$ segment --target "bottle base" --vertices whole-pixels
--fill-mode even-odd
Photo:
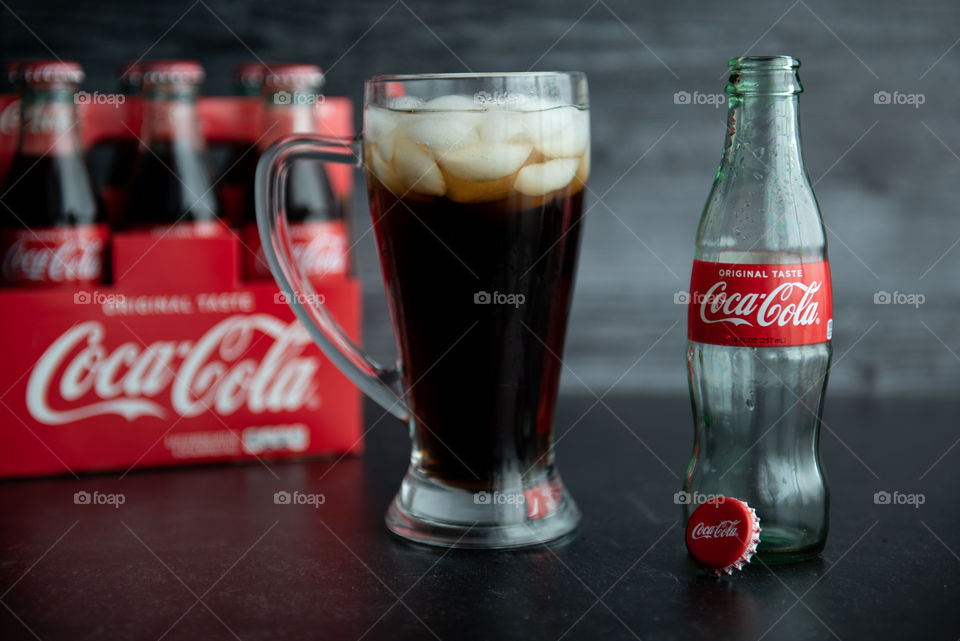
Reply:
[[[764,527],[761,521],[761,538],[756,555],[756,559],[767,565],[779,565],[800,562],[815,558],[821,553],[825,546],[825,540],[813,540],[802,532],[791,528],[771,527]]]

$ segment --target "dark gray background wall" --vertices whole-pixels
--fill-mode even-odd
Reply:
[[[327,92],[359,98],[362,79],[375,73],[479,70],[582,69],[590,75],[593,136],[593,191],[569,336],[564,386],[567,391],[595,391],[684,393],[685,307],[674,304],[674,293],[687,287],[696,225],[717,164],[725,125],[723,107],[674,103],[675,92],[721,93],[727,58],[743,54],[789,53],[803,59],[801,111],[806,159],[828,227],[835,296],[837,363],[831,375],[832,394],[951,395],[960,387],[960,211],[960,113],[957,87],[960,76],[960,5],[951,0],[912,2],[830,2],[822,0],[640,3],[614,0],[439,2],[381,0],[280,1],[50,2],[10,0],[0,7],[0,53],[4,58],[54,55],[79,60],[88,71],[87,90],[110,91],[118,63],[141,57],[196,57],[207,67],[209,93],[228,93],[230,69],[243,60],[301,60],[319,63],[328,70]],[[392,356],[391,337],[370,234],[358,242],[358,261],[367,289],[366,342],[383,358]],[[920,307],[873,304],[876,291],[924,294]],[[922,95],[921,106],[874,103],[877,91]],[[356,236],[368,232],[369,220],[359,193]]]

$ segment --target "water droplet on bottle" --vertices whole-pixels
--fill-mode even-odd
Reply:
[[[749,411],[754,411],[756,405],[755,400],[752,393],[745,399],[745,405]]]

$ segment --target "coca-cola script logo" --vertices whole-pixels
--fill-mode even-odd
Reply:
[[[95,282],[101,279],[103,267],[103,256],[106,243],[106,228],[98,224],[86,227],[82,227],[45,230],[21,230],[4,233],[2,241],[3,253],[0,271],[4,282],[14,284],[60,284],[68,282]]]
[[[769,346],[799,345],[824,342],[832,338],[832,297],[829,270],[826,262],[798,264],[747,265],[698,261],[694,262],[691,282],[688,321],[688,335],[691,341],[725,345]]]
[[[738,530],[739,520],[725,520],[715,525],[708,525],[704,522],[697,523],[689,536],[693,539],[741,538]]]
[[[199,340],[157,341],[147,346],[133,340],[108,349],[104,324],[94,320],[77,324],[54,341],[37,362],[30,375],[26,393],[27,410],[35,420],[48,425],[62,425],[86,418],[116,414],[132,421],[142,417],[168,418],[169,411],[182,417],[194,417],[208,411],[227,417],[243,407],[252,413],[294,411],[317,404],[315,381],[320,359],[303,355],[303,349],[312,342],[298,321],[288,323],[266,314],[232,315],[209,329]],[[261,359],[254,358],[247,353],[264,335],[273,340]]]
[[[727,294],[727,281],[719,281],[707,290],[700,307],[700,318],[705,323],[715,323],[727,321],[736,325],[754,325],[746,318],[751,318],[757,325],[765,327],[775,323],[781,327],[791,324],[795,326],[815,324],[819,319],[818,312],[819,305],[815,300],[815,294],[822,288],[822,282],[814,281],[807,285],[799,281],[782,283],[767,294],[733,292]],[[799,293],[799,299],[794,295]]]

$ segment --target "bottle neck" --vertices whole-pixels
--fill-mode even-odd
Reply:
[[[203,145],[200,131],[195,96],[191,93],[160,93],[150,92],[144,95],[143,112],[143,128],[140,136],[145,144],[168,142],[172,144],[188,144],[200,149]]]
[[[20,127],[18,153],[26,156],[37,157],[46,155],[65,156],[80,156],[82,152],[82,145],[79,133],[77,114],[73,97],[75,88],[67,87],[49,87],[41,89],[25,89],[21,97],[20,110]]]
[[[316,111],[316,93],[296,92],[271,92],[265,98],[263,106],[262,136],[259,141],[258,148],[262,152],[274,142],[280,138],[296,134],[311,133],[318,133]]]
[[[805,171],[800,140],[797,94],[730,94],[729,99],[728,128],[720,170],[721,176],[735,176],[746,170],[752,178],[772,176],[785,177],[789,175],[805,176]]]

